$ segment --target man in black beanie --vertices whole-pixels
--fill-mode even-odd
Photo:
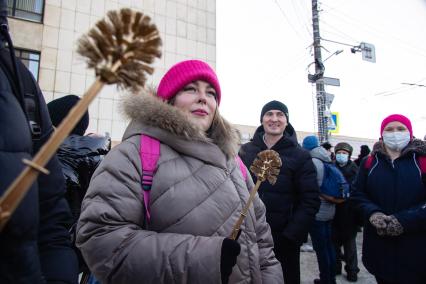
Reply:
[[[288,108],[281,102],[275,100],[263,105],[260,118],[261,124],[257,129],[251,142],[243,145],[239,154],[245,165],[249,168],[259,152],[269,149],[279,152],[282,162],[282,166],[276,182],[273,186],[266,182],[261,184],[259,191],[259,195],[266,207],[266,218],[271,228],[274,241],[274,251],[282,266],[285,284],[300,284],[300,246],[305,240],[311,225],[319,208],[320,203],[319,196],[319,189],[316,178],[316,171],[309,152],[299,146],[295,130],[289,122]],[[256,182],[256,177],[252,175],[254,181]]]
[[[262,124],[263,117],[265,114],[267,112],[271,110],[278,110],[282,112],[285,116],[288,123],[289,120],[289,117],[288,110],[287,106],[281,102],[274,100],[264,105],[261,111],[260,121]]]
[[[38,284],[53,283],[76,284],[78,280],[77,258],[71,247],[67,225],[72,222],[70,210],[64,198],[65,188],[65,183],[57,157],[53,156],[45,167],[51,173],[47,175],[41,174],[31,186],[5,226],[0,233],[0,283]],[[0,0],[0,151],[0,196],[2,196],[10,185],[24,169],[23,159],[31,159],[49,138],[53,130],[43,96],[36,82],[29,71],[20,60],[15,57],[15,52],[8,30],[7,13],[8,9],[6,0]]]

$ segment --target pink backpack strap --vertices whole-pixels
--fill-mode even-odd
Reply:
[[[150,220],[150,210],[149,206],[150,202],[150,192],[152,185],[154,175],[157,167],[157,163],[160,156],[160,142],[156,139],[141,133],[140,140],[140,158],[142,166],[142,191],[146,216],[148,224]]]
[[[247,171],[245,166],[241,159],[237,154],[235,158],[239,166],[241,172],[245,181],[247,181]]]

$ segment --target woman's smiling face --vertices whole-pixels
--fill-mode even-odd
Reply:
[[[217,106],[216,91],[210,84],[206,82],[201,80],[197,80],[188,84],[174,97],[173,101],[173,105],[177,107],[183,111],[187,114],[191,122],[200,127],[203,131],[207,131],[210,127],[214,118]]]

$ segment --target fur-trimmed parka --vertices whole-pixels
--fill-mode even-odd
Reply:
[[[389,282],[417,284],[426,283],[426,188],[421,175],[417,157],[426,155],[426,141],[412,140],[402,152],[400,157],[392,161],[386,153],[383,142],[376,143],[372,153],[374,159],[370,168],[365,166],[366,158],[361,163],[358,175],[354,185],[355,189],[350,200],[354,206],[364,217],[363,262],[368,271],[376,276]],[[398,236],[379,236],[374,227],[367,221],[374,212],[382,212],[387,215],[394,215],[403,227],[403,233]]]
[[[123,142],[111,150],[94,174],[84,201],[77,230],[77,242],[89,267],[102,283],[221,283],[220,267],[221,247],[224,238],[229,236],[242,208],[248,199],[253,183],[250,177],[245,181],[235,160],[238,138],[237,131],[217,113],[208,135],[190,123],[185,114],[175,107],[166,103],[151,95],[143,94],[126,99],[124,109],[131,121],[123,137]],[[269,227],[265,219],[265,207],[257,196],[244,222],[239,240],[241,251],[228,283],[283,283],[281,267],[273,252],[273,243]],[[150,222],[147,229],[144,225],[144,210],[141,192],[141,163],[139,153],[141,132],[160,140],[160,156],[150,195]]]

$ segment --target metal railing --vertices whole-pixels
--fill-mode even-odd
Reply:
[[[44,0],[8,0],[8,14],[9,16],[28,20],[38,22],[42,22],[43,16]]]

